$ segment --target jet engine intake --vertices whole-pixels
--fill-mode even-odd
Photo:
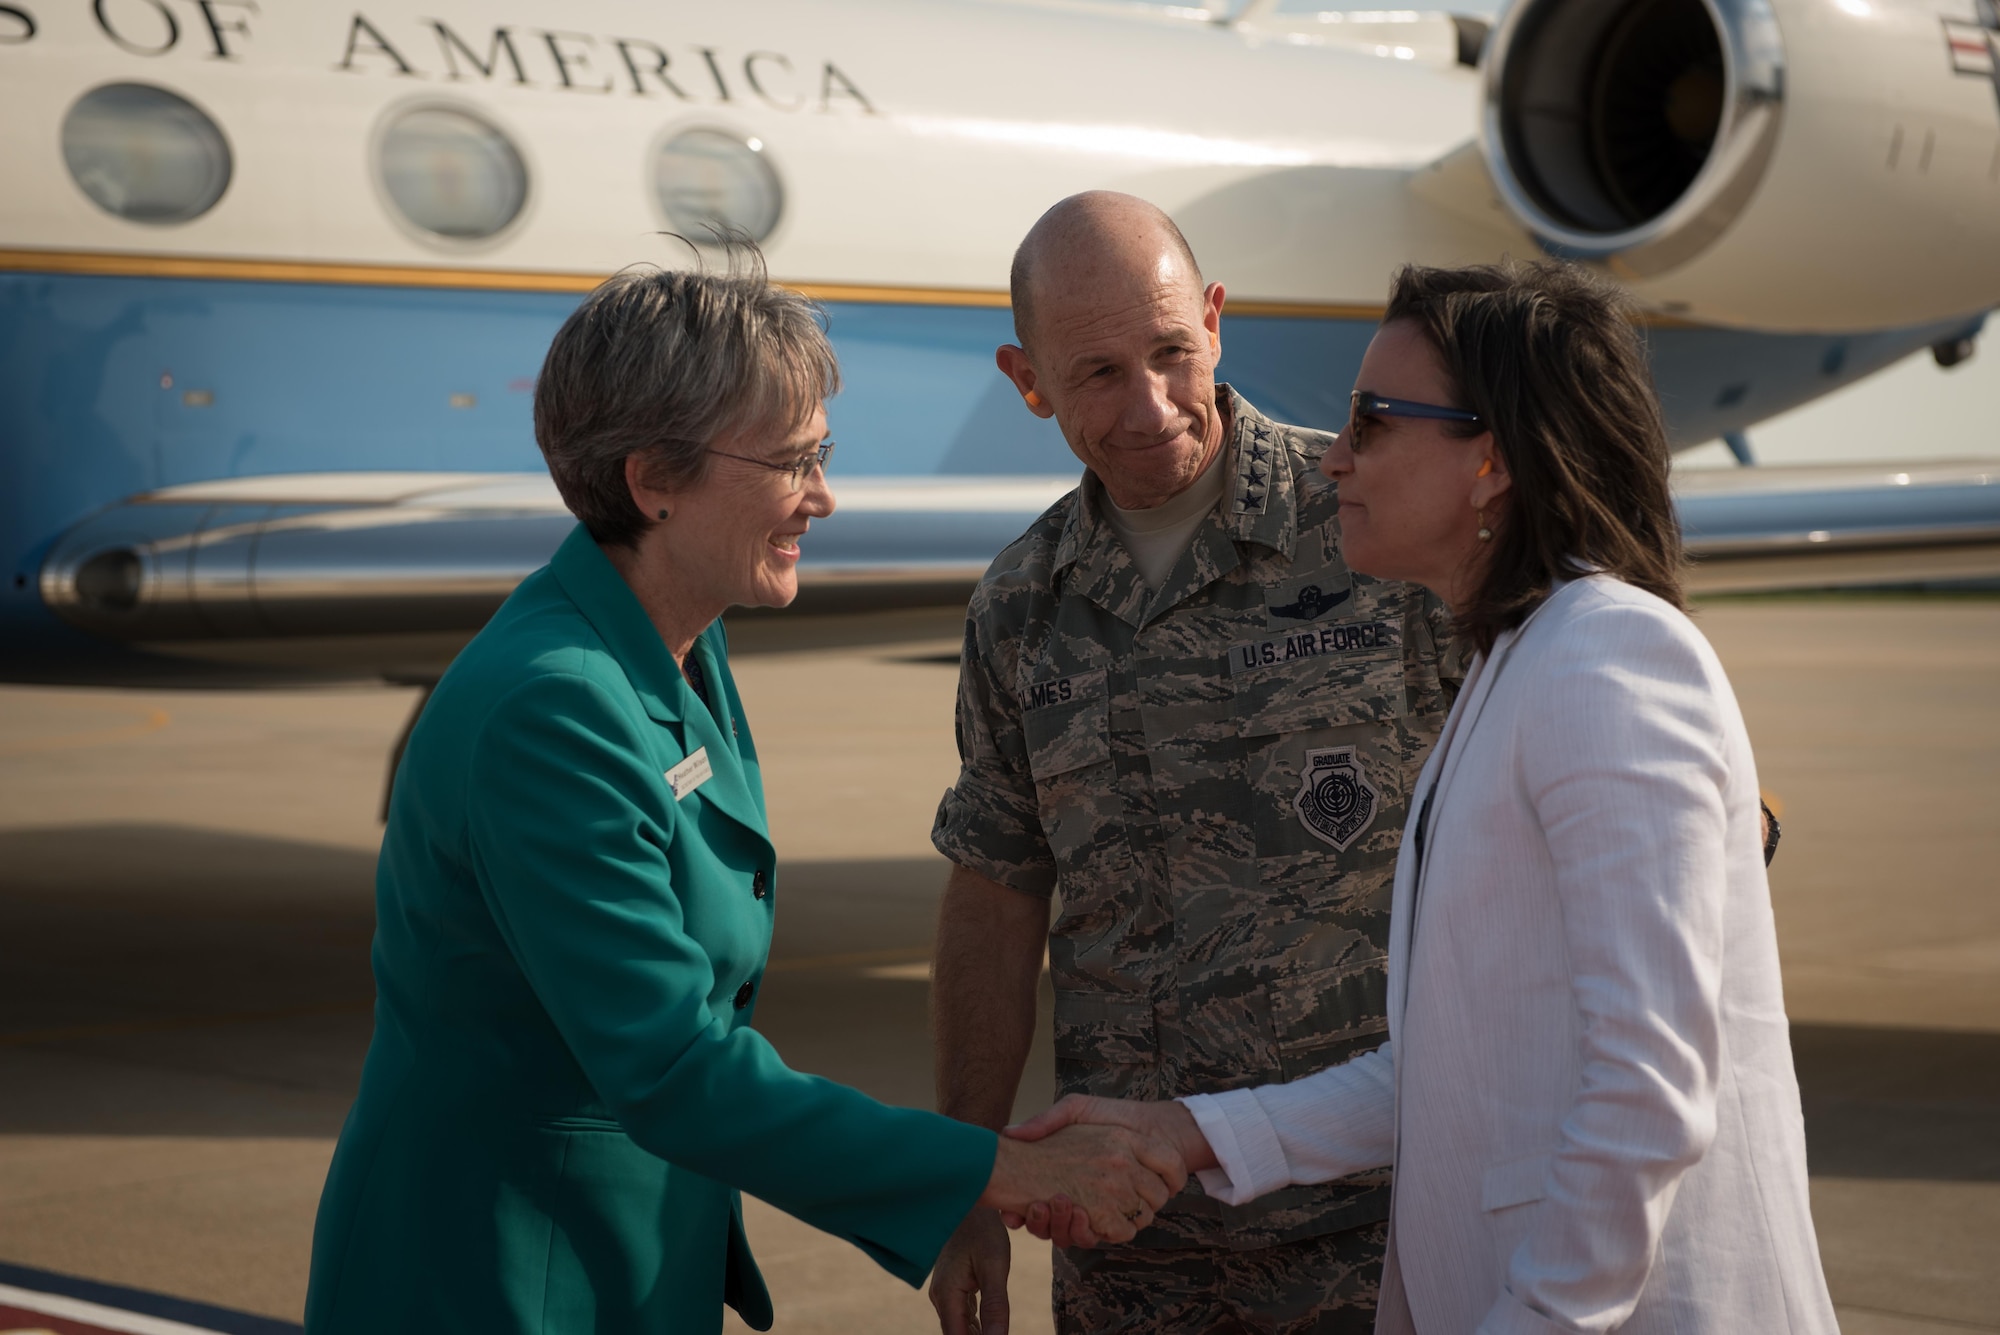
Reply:
[[[1798,331],[1851,331],[1969,315],[2000,303],[2000,92],[1992,54],[2000,34],[1909,0],[1517,0],[1495,33],[1486,57],[1481,148],[1501,204],[1552,254],[1601,263],[1657,310],[1706,322]]]
[[[1626,277],[1642,277],[1670,270],[1712,244],[1739,214],[1764,176],[1776,144],[1783,98],[1783,54],[1774,18],[1762,0],[1527,0],[1502,29],[1488,75],[1487,133],[1490,165],[1507,204],[1553,252],[1580,258],[1612,260]]]

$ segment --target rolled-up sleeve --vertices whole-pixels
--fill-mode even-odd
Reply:
[[[956,714],[956,731],[961,764],[959,777],[940,802],[932,833],[933,846],[949,860],[1002,885],[1041,897],[1053,894],[1058,870],[1039,819],[1036,791],[1029,766],[1018,700],[1008,683],[1007,653],[983,627],[977,600],[967,620]]]
[[[1241,1205],[1287,1185],[1321,1183],[1390,1164],[1395,1144],[1393,1047],[1389,1044],[1355,1059],[1292,1082],[1181,1098],[1218,1159],[1218,1168],[1198,1173],[1204,1192],[1228,1205]]]

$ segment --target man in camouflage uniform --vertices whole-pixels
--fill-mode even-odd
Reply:
[[[1223,290],[1203,282],[1183,239],[1163,213],[1131,197],[1097,192],[1058,203],[1024,241],[1013,276],[1017,346],[998,355],[1032,411],[1055,418],[1087,468],[1083,481],[995,560],[970,602],[957,714],[962,773],[939,809],[933,842],[955,865],[941,914],[933,1001],[942,1109],[996,1127],[1008,1119],[1034,1030],[1036,989],[1045,945],[1054,987],[1057,1090],[1152,1100],[1300,1077],[1378,1045],[1386,1036],[1386,947],[1391,878],[1411,785],[1443,721],[1455,683],[1441,663],[1445,613],[1422,589],[1352,575],[1341,558],[1335,494],[1316,469],[1330,436],[1273,422],[1214,378]],[[1131,1245],[1056,1253],[1054,1298],[1059,1331],[1344,1333],[1371,1331],[1389,1201],[1387,1173],[1285,1189],[1243,1208],[1220,1205],[1192,1183]],[[1007,1328],[1007,1238],[996,1215],[976,1209],[941,1257],[930,1288],[946,1335]],[[1139,525],[1205,485],[1219,492],[1154,584],[1141,571]]]

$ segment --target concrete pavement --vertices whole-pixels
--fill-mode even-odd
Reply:
[[[370,888],[381,772],[410,693],[376,689],[264,694],[0,690],[0,1259],[296,1320],[302,1305],[313,1206],[368,1037]],[[1815,1211],[1829,1275],[1849,1335],[2000,1330],[2000,820],[2000,599],[1843,599],[1715,602],[1700,615],[1734,679],[1787,831],[1773,883],[1813,1159]],[[758,1021],[791,1061],[901,1102],[929,1102],[925,959],[943,868],[926,839],[937,796],[954,772],[950,625],[911,619],[903,645],[743,655],[738,671],[766,763],[781,868],[779,935]],[[933,1331],[929,1305],[842,1245],[758,1205],[750,1222],[786,1331]],[[1016,1248],[1016,1332],[1046,1330],[1047,1251],[1023,1240]],[[784,647],[802,638],[781,621],[743,629],[737,643]],[[1022,1112],[1049,1097],[1047,1050],[1033,1059]]]

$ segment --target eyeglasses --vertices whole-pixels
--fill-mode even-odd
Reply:
[[[816,469],[824,468],[834,452],[835,442],[828,439],[790,463],[780,463],[725,451],[710,449],[710,453],[754,464],[786,476],[789,492],[796,493],[802,489],[805,479]]]
[[[1363,421],[1369,417],[1394,416],[1463,422],[1473,424],[1481,423],[1480,415],[1468,410],[1384,397],[1365,390],[1354,390],[1350,397],[1350,415],[1345,433],[1347,446],[1351,451],[1358,452],[1364,448]]]

